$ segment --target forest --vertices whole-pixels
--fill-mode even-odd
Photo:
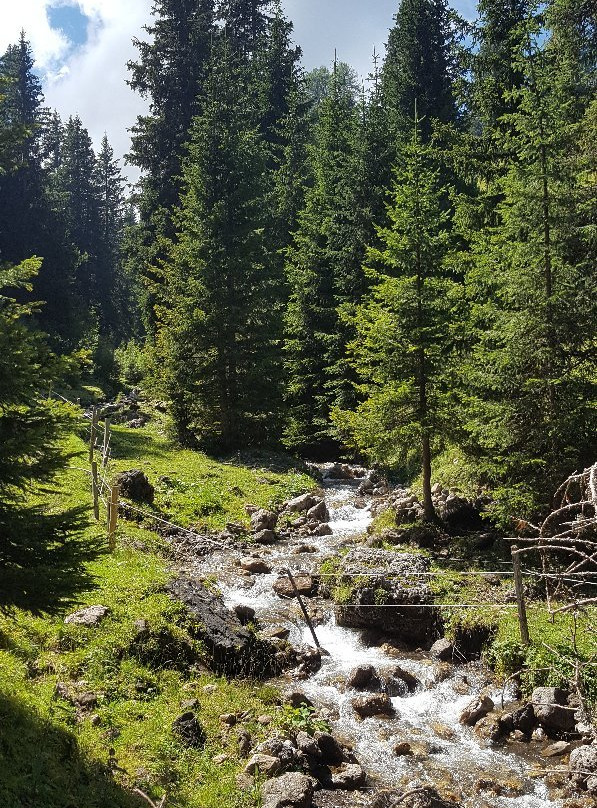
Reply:
[[[280,0],[156,0],[126,72],[128,85],[148,103],[147,113],[131,122],[128,163],[141,177],[133,186],[106,135],[97,149],[76,109],[66,121],[46,104],[27,31],[0,58],[0,615],[28,614],[15,636],[0,620],[0,650],[29,672],[10,674],[28,694],[27,676],[66,676],[52,653],[71,652],[72,677],[105,680],[109,640],[83,663],[81,637],[41,627],[47,616],[90,596],[94,576],[113,597],[142,598],[164,633],[187,630],[155,584],[167,578],[153,528],[137,522],[123,552],[134,577],[125,580],[96,547],[98,536],[86,521],[86,481],[74,483],[74,467],[86,450],[81,418],[121,402],[145,402],[153,424],[137,432],[115,425],[112,474],[135,466],[159,474],[154,515],[224,542],[253,515],[239,504],[248,485],[257,508],[279,509],[284,519],[321,469],[366,469],[378,496],[389,497],[391,519],[373,511],[380,552],[392,553],[392,531],[402,525],[438,538],[412,552],[451,553],[442,491],[477,505],[482,535],[535,539],[555,508],[569,509],[583,524],[565,535],[585,560],[576,575],[595,576],[597,421],[597,29],[593,0],[479,0],[475,20],[464,19],[444,0],[399,0],[383,54],[374,52],[365,79],[333,52],[327,65],[308,71]],[[137,777],[139,800],[162,807],[309,805],[239,794],[228,782],[171,752],[147,750],[149,774]],[[42,799],[5,782],[6,808],[139,807],[128,782],[116,785],[79,760],[72,782],[60,777]],[[507,620],[487,658],[503,676],[544,663],[554,614],[548,580],[545,590],[526,590],[540,605],[531,621],[545,647],[533,657],[515,644]],[[560,636],[560,655],[574,655],[588,705],[597,703],[593,609],[574,617],[572,646]],[[268,710],[268,698],[242,678],[208,709],[232,712],[245,700]],[[340,609],[359,587],[328,558],[319,572]],[[286,722],[312,736],[327,724],[303,704]],[[433,593],[437,603],[490,595],[457,588],[449,575]],[[503,562],[477,538],[471,571]],[[526,688],[560,686],[566,661],[545,677],[529,675]],[[95,760],[121,741],[104,735],[99,754],[89,734],[79,754]],[[0,686],[0,718],[30,722],[16,702],[6,706]],[[207,782],[201,797],[190,797],[179,780],[193,771],[194,783]],[[171,709],[182,684],[155,684]],[[248,477],[252,462],[270,468],[254,491]],[[71,784],[94,781],[101,803]],[[25,754],[1,739],[0,757]],[[532,574],[556,575],[543,556]],[[204,486],[191,506],[192,475]],[[445,808],[434,797],[411,808]],[[412,805],[406,801],[370,803],[378,808]],[[396,499],[395,490],[412,492],[416,502]],[[597,794],[597,774],[581,788]],[[223,506],[218,485],[232,494]],[[145,562],[137,544],[149,547]]]

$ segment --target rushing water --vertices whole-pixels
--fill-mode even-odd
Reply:
[[[477,665],[456,666],[447,677],[439,675],[439,666],[421,652],[389,656],[382,648],[366,646],[361,631],[337,626],[331,606],[324,603],[320,623],[316,629],[320,643],[328,652],[318,673],[300,683],[300,690],[329,715],[336,734],[352,746],[357,757],[370,776],[380,784],[405,786],[414,782],[429,783],[454,794],[467,808],[554,808],[560,804],[550,799],[542,779],[528,777],[537,756],[526,746],[519,754],[509,751],[509,746],[485,747],[470,728],[461,726],[458,719],[463,709],[488,683],[485,672]],[[328,481],[325,487],[333,536],[308,538],[317,552],[295,556],[291,542],[264,551],[264,556],[274,571],[289,567],[297,571],[316,572],[324,560],[365,533],[371,521],[371,505],[355,506],[356,482]],[[238,571],[220,574],[223,593],[228,606],[251,605],[263,627],[283,625],[291,631],[290,641],[296,644],[312,645],[312,640],[295,603],[282,600],[271,590],[279,572],[239,580]],[[398,665],[416,676],[422,685],[413,695],[391,699],[396,712],[394,717],[358,719],[350,703],[356,694],[344,685],[355,666],[372,664],[382,675]],[[480,780],[502,784],[504,793],[515,796],[501,796],[478,786]],[[398,742],[409,743],[413,754],[399,757],[393,751]],[[501,690],[491,694],[499,704]],[[215,563],[221,573],[223,568],[219,560]]]

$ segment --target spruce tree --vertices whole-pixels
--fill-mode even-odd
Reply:
[[[320,104],[319,115],[310,161],[314,185],[307,189],[305,207],[301,213],[293,243],[287,252],[287,274],[291,292],[286,319],[286,365],[289,378],[287,391],[288,421],[285,440],[288,446],[310,452],[326,453],[338,446],[329,417],[333,406],[349,407],[354,400],[354,390],[346,363],[345,348],[350,328],[339,318],[339,309],[359,301],[365,287],[364,277],[361,268],[364,255],[363,222],[358,199],[359,175],[362,169],[359,148],[360,121],[351,88],[343,83],[341,76],[336,73],[329,93]]]
[[[433,446],[445,432],[450,419],[449,395],[452,357],[456,330],[459,287],[451,278],[448,213],[445,209],[445,191],[439,183],[439,171],[433,164],[429,151],[420,141],[419,122],[415,115],[414,132],[396,170],[387,226],[378,229],[379,247],[368,250],[367,269],[374,285],[354,316],[356,335],[350,346],[352,363],[359,376],[362,401],[353,412],[335,410],[334,418],[349,442],[375,462],[404,468],[411,447],[416,446],[417,463],[422,470],[424,515],[431,521],[435,513],[431,497],[431,467]]]
[[[524,78],[520,88],[514,91],[515,111],[510,115],[503,149],[516,155],[501,182],[502,199],[497,208],[495,225],[473,235],[473,262],[467,285],[472,294],[473,320],[479,338],[466,373],[469,396],[469,449],[490,479],[504,484],[504,511],[519,494],[530,513],[557,481],[596,452],[595,369],[594,353],[596,312],[592,287],[591,253],[594,239],[595,169],[594,155],[580,149],[582,125],[574,92],[575,73],[567,57],[552,39],[546,38],[536,21],[528,20],[524,44],[514,65]]]
[[[178,235],[164,268],[166,305],[159,313],[158,350],[174,420],[180,438],[187,443],[198,442],[206,448],[233,449],[252,444],[262,444],[276,434],[279,419],[280,381],[280,278],[275,276],[277,264],[271,261],[265,224],[268,214],[264,202],[268,197],[267,151],[242,91],[244,83],[224,41],[215,51],[204,113],[193,122],[189,151],[184,170],[184,191],[181,208],[176,218]]]
[[[458,114],[453,85],[457,72],[454,50],[455,34],[453,19],[446,0],[401,0],[388,40],[386,57],[382,74],[382,86],[384,101],[390,120],[390,138],[394,141],[402,139],[409,141],[413,107],[417,104],[421,121],[421,136],[424,142],[430,138],[434,119],[443,123],[452,123],[457,120]]]

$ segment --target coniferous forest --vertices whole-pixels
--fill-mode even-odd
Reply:
[[[372,53],[370,75],[363,77],[333,52],[327,65],[308,71],[281,0],[156,0],[126,72],[129,87],[147,103],[147,113],[131,122],[128,162],[141,176],[133,186],[106,136],[97,148],[76,109],[67,120],[46,106],[27,31],[0,58],[0,565],[11,571],[0,608],[22,607],[29,586],[21,583],[28,568],[49,570],[73,552],[70,570],[82,570],[91,556],[69,540],[83,529],[81,503],[48,507],[48,492],[76,461],[80,405],[112,401],[139,390],[163,418],[163,437],[187,464],[200,455],[207,464],[258,453],[313,463],[347,463],[371,469],[389,485],[412,486],[420,501],[422,522],[439,524],[437,489],[484,500],[484,528],[507,536],[542,523],[563,480],[597,462],[597,24],[593,0],[479,0],[475,21],[465,20],[444,0],[398,0],[384,53]],[[146,798],[176,793],[172,806],[260,805],[206,792],[196,804],[168,774],[166,746],[152,752],[163,773],[137,781]],[[186,524],[225,528],[216,482],[202,506],[185,514]],[[14,797],[7,808],[68,806],[54,795]],[[102,781],[101,806],[137,807]],[[56,608],[71,585],[61,572],[56,600],[31,609],[37,615]],[[142,443],[121,435],[121,450],[145,464]],[[506,642],[504,674],[527,664]],[[47,669],[65,677],[50,651],[26,676]],[[176,517],[177,488],[173,482],[162,516]],[[227,692],[213,709],[225,712],[241,697]],[[135,699],[148,699],[157,685],[149,675]],[[307,711],[295,728],[322,731]],[[121,753],[117,733],[107,739],[112,761]],[[69,791],[73,807],[100,806]],[[140,564],[133,601],[150,573]],[[104,699],[125,685],[113,673]],[[571,508],[574,485],[568,484],[562,504]],[[166,460],[158,487],[171,485]],[[226,478],[225,486],[247,493],[243,483]],[[597,701],[594,676],[586,697]],[[25,721],[11,702],[12,721]],[[151,448],[151,463],[167,450]],[[233,525],[246,515],[230,512]]]

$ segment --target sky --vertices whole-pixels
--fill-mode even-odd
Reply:
[[[134,37],[144,38],[142,27],[150,21],[151,0],[0,0],[0,53],[17,40],[22,28],[31,43],[38,70],[42,79],[47,106],[57,109],[64,119],[78,113],[97,146],[106,132],[118,158],[125,155],[129,147],[129,130],[138,115],[146,112],[146,103],[126,85],[126,61],[136,58],[137,52],[132,43]],[[398,5],[398,0],[282,0],[286,12],[295,25],[295,40],[303,49],[303,64],[308,69],[332,62],[336,49],[339,59],[350,63],[363,77],[369,74],[374,47],[381,54]],[[454,5],[464,15],[470,17],[474,14],[474,0],[455,0]],[[130,179],[137,178],[134,167],[124,167]]]

